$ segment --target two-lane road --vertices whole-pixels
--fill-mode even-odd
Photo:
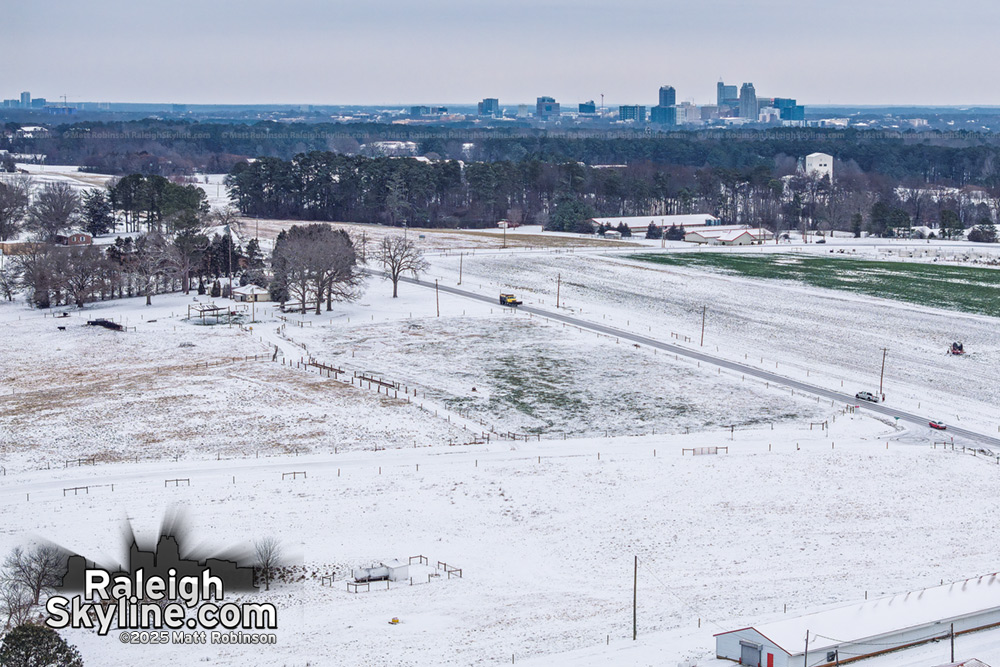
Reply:
[[[826,389],[767,371],[659,340],[541,308],[522,305],[517,309],[585,329],[708,363],[817,396],[847,404],[858,405],[857,399],[852,395]],[[914,424],[927,427],[931,418],[877,403],[862,402],[862,408],[888,416],[898,418]],[[949,425],[946,433],[963,437],[1000,450],[1000,438]],[[463,297],[499,306],[497,296],[488,296],[449,286],[438,284],[437,288],[441,291]],[[434,289],[435,283],[409,278],[400,278],[405,282]]]

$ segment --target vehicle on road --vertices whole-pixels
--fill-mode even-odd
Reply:
[[[932,429],[941,430],[946,430],[947,426],[943,422],[935,420],[929,421],[929,425]]]
[[[875,395],[870,392],[862,391],[857,393],[855,397],[860,400],[863,400],[871,402],[879,402],[879,398]]]
[[[499,301],[500,305],[504,306],[515,307],[521,305],[522,301],[516,299],[516,296],[513,294],[505,294],[501,293],[499,296]]]

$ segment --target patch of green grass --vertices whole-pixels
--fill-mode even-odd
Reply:
[[[667,265],[693,267],[753,278],[787,280],[818,287],[841,290],[958,311],[1000,317],[1000,271],[994,269],[910,262],[892,262],[781,253],[754,255],[719,253],[687,253],[683,254],[631,254],[631,259]]]

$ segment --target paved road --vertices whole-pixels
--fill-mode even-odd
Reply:
[[[817,396],[847,404],[858,404],[857,399],[852,395],[826,389],[773,373],[677,345],[660,341],[644,336],[537,307],[522,306],[517,309],[585,329],[712,364]],[[926,428],[931,417],[904,411],[881,404],[863,402],[862,408],[891,417],[895,417]],[[949,425],[946,434],[953,436],[960,436],[980,443],[1000,451],[1000,438]],[[499,306],[498,295],[484,295],[445,285],[437,285],[441,291]],[[435,283],[409,278],[400,278],[405,282],[434,289]]]

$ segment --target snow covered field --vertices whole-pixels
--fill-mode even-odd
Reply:
[[[171,508],[183,508],[193,537],[208,548],[244,547],[259,537],[278,537],[302,577],[253,596],[279,605],[278,645],[272,647],[200,646],[139,647],[84,631],[65,632],[89,664],[482,665],[725,664],[714,660],[713,633],[819,608],[996,571],[999,471],[997,462],[931,446],[942,436],[922,427],[909,428],[719,369],[467,299],[404,283],[394,301],[389,284],[372,279],[362,300],[318,315],[284,315],[261,305],[252,324],[207,326],[183,320],[193,296],[171,295],[101,303],[56,319],[17,303],[0,303],[0,494],[6,510],[0,523],[0,554],[33,539],[50,540],[108,564],[122,561],[121,524],[126,518],[148,539]],[[488,295],[509,289],[530,304],[554,307],[557,274],[562,305],[577,316],[695,348],[706,303],[706,351],[848,393],[877,386],[881,347],[890,347],[885,382],[889,405],[936,410],[942,418],[991,433],[997,426],[995,377],[1000,357],[996,320],[813,288],[634,262],[602,247],[464,254],[462,286]],[[463,576],[350,594],[341,578],[351,568],[418,554],[462,568]],[[946,647],[934,645],[861,663],[881,667],[946,663]],[[959,638],[960,656],[1000,662],[1000,632]],[[451,251],[434,256],[430,278],[456,285],[460,258]],[[639,642],[631,642],[632,565],[639,556]],[[295,363],[309,358],[348,371],[338,381]],[[350,379],[357,372],[400,384],[391,395]],[[118,333],[84,324],[93,317],[110,317],[135,330]],[[945,358],[942,345],[959,337],[973,353],[962,359]],[[693,456],[683,448],[729,447],[716,455]],[[532,435],[528,440],[497,437],[507,431]],[[322,587],[321,576],[333,573],[337,583]],[[165,486],[180,477],[191,485]]]
[[[883,348],[888,348],[883,389],[889,405],[915,411],[932,411],[945,421],[996,434],[1000,425],[1000,386],[994,381],[1000,372],[1000,333],[996,318],[957,312],[780,281],[752,279],[689,268],[632,261],[618,253],[580,252],[568,253],[478,253],[462,257],[464,282],[481,293],[516,291],[528,304],[554,308],[558,281],[565,311],[589,320],[698,349],[703,307],[706,311],[705,351],[845,393],[878,390]],[[437,257],[432,277],[457,284],[458,257]],[[963,341],[969,354],[958,358],[944,353],[954,339]]]

